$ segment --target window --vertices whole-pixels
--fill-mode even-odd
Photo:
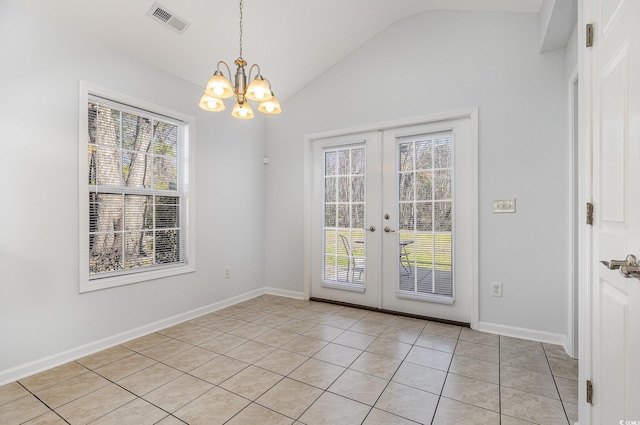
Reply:
[[[105,95],[103,90],[92,90],[87,87],[81,102],[85,105],[81,117],[83,136],[81,140],[81,201],[81,266],[80,292],[87,291],[182,273],[194,270],[191,229],[189,213],[189,119],[180,114],[118,95]]]
[[[362,286],[364,282],[365,257],[364,252],[365,186],[365,149],[363,145],[334,148],[328,148],[324,150],[324,265],[323,280],[328,283],[345,282]]]
[[[398,139],[398,177],[400,245],[399,292],[407,295],[428,296],[432,295],[448,298],[453,298],[453,225],[452,221],[453,205],[453,139],[450,133],[437,135],[416,136]]]

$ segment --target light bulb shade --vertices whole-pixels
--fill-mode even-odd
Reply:
[[[212,77],[208,80],[205,90],[205,94],[209,96],[221,99],[232,97],[234,95],[234,91],[233,87],[226,77],[219,71],[216,71]]]
[[[205,92],[202,96],[199,103],[200,108],[204,110],[212,112],[216,112],[221,111],[225,109],[225,105],[221,99],[209,96]]]
[[[250,119],[254,118],[254,114],[252,109],[248,102],[243,102],[242,104],[238,103],[233,107],[232,116],[239,119]]]
[[[271,95],[271,99],[260,102],[258,109],[261,113],[268,114],[278,114],[282,112],[279,102],[273,94],[274,93],[270,93]]]
[[[251,100],[257,101],[259,102],[269,100],[272,96],[270,87],[267,81],[263,79],[259,74],[249,85],[246,90],[245,97]]]

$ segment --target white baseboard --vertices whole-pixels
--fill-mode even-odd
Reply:
[[[574,359],[578,359],[578,356],[577,347],[574,346],[573,343],[569,337],[565,335],[563,338],[563,343],[559,344],[564,347],[565,351],[570,357]]]
[[[506,336],[560,345],[568,352],[567,347],[567,340],[565,335],[545,332],[499,324],[484,322],[479,322],[477,330],[490,333]]]
[[[292,298],[300,300],[304,300],[304,292],[300,291],[294,291],[286,290],[270,287],[265,287],[265,293],[268,294]]]
[[[267,292],[264,287],[259,289],[180,314],[140,327],[77,347],[40,359],[11,368],[0,372],[0,386],[78,359],[140,337],[195,318],[259,296]]]

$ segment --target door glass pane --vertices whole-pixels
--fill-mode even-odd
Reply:
[[[403,294],[427,297],[453,298],[452,234],[453,230],[452,214],[453,210],[453,143],[452,134],[415,136],[399,139],[397,147],[398,169],[397,173],[398,191],[398,291]]]
[[[328,148],[323,151],[324,188],[323,201],[324,218],[323,229],[324,238],[323,249],[323,282],[334,283],[364,284],[365,272],[365,240],[364,227],[366,194],[365,179],[365,149],[363,145],[334,148]]]

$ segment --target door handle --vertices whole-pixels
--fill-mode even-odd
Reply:
[[[388,233],[391,232],[395,232],[395,230],[391,230],[389,226],[385,226],[384,231]]]
[[[375,226],[371,225],[373,226],[368,227],[370,228],[366,228],[364,229],[372,232],[375,232],[376,229]]]
[[[634,278],[640,279],[640,267],[637,259],[635,255],[629,253],[625,260],[621,260],[601,261],[601,263],[611,270],[619,269],[621,275],[627,278],[636,277]]]
[[[602,264],[606,267],[611,270],[615,270],[627,264],[625,260],[613,260],[609,261],[601,261]]]

